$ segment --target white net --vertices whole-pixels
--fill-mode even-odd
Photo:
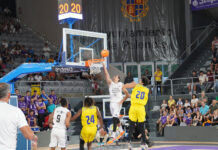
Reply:
[[[100,63],[91,63],[90,67],[89,65],[90,69],[90,74],[99,74],[101,71],[102,64]]]

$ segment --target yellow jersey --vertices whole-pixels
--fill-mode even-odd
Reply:
[[[148,99],[149,89],[146,87],[140,84],[137,84],[133,90],[132,89],[131,100],[131,105],[132,105],[136,104],[145,106],[147,103]]]
[[[93,106],[89,107],[82,107],[82,112],[81,119],[82,125],[83,127],[88,126],[97,126],[98,119],[97,118],[97,108],[96,106]]]
[[[160,71],[158,72],[157,70],[154,74],[156,75],[155,80],[156,81],[161,81],[163,79],[159,76],[162,76],[162,72]]]

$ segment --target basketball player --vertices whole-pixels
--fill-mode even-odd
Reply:
[[[133,88],[131,96],[131,105],[129,111],[129,118],[130,122],[129,133],[129,150],[131,150],[133,149],[131,145],[132,137],[135,126],[136,122],[137,123],[141,134],[141,149],[143,150],[147,150],[148,148],[146,141],[144,125],[146,115],[145,106],[147,104],[148,98],[149,90],[146,86],[149,82],[149,81],[146,77],[142,77],[142,78],[139,84],[138,84],[135,82],[134,82],[127,84],[124,85],[125,88]]]
[[[120,122],[119,118],[120,114],[120,111],[122,107],[122,103],[129,97],[128,91],[124,88],[124,86],[122,82],[119,82],[120,78],[118,75],[115,75],[113,78],[113,80],[111,79],[106,67],[104,63],[103,62],[103,66],[106,79],[107,83],[109,87],[110,101],[110,111],[113,118],[112,119],[113,123],[113,127],[112,140],[111,140],[107,143],[109,144],[113,143],[116,139],[116,132],[117,126]],[[121,137],[125,132],[125,130],[124,132],[121,125],[119,128],[120,131],[122,131],[118,137]],[[124,92],[126,96],[123,99],[122,91]]]
[[[52,129],[51,133],[51,137],[49,146],[51,149],[49,150],[55,150],[56,146],[60,147],[61,149],[62,150],[66,150],[67,135],[66,130],[70,126],[71,112],[67,109],[68,105],[68,103],[66,99],[64,98],[62,98],[60,102],[61,104],[62,105],[54,110],[54,111],[49,118],[49,125]]]
[[[100,134],[103,130],[103,121],[99,110],[98,107],[94,106],[94,101],[92,98],[87,97],[84,101],[84,105],[71,119],[71,121],[73,121],[75,120],[81,115],[82,128],[80,136],[80,150],[84,150],[84,144],[87,143],[88,150],[89,150],[93,149],[91,147],[92,143],[95,138],[97,130],[97,126],[98,122],[99,119],[100,130]]]

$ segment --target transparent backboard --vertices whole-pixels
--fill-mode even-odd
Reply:
[[[93,59],[101,59],[101,51],[105,49],[107,49],[107,34],[103,33],[94,32],[79,30],[73,29],[63,28],[63,44],[62,63],[63,63],[67,65],[84,67],[85,65],[85,61]],[[106,57],[104,61],[105,61],[106,65],[108,65],[108,61]]]

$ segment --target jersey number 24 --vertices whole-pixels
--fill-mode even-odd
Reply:
[[[86,116],[87,120],[87,121],[88,126],[91,122],[92,123],[94,124],[95,122],[94,115],[91,115],[91,118],[90,116]]]
[[[140,98],[142,101],[144,99],[145,93],[146,92],[137,91],[136,98]]]

